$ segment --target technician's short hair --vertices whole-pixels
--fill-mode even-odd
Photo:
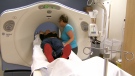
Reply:
[[[59,21],[63,21],[64,23],[68,23],[68,16],[64,14],[60,16]]]

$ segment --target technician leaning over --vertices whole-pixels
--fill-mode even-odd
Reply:
[[[60,16],[59,21],[60,26],[64,28],[63,29],[61,36],[62,42],[66,43],[64,45],[64,46],[68,44],[70,44],[72,48],[72,50],[76,55],[78,51],[78,46],[77,45],[75,33],[73,27],[69,24],[68,23],[68,17],[64,14]]]

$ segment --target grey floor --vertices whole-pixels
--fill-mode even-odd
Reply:
[[[1,55],[0,57],[0,76],[3,76],[2,66],[1,59]]]

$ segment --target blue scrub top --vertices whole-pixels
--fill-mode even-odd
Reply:
[[[73,27],[69,24],[67,24],[64,28],[62,32],[61,38],[64,43],[65,43],[70,39],[68,35],[67,36],[67,31],[68,33],[71,29],[74,34],[74,39],[70,44],[72,48],[72,49],[77,47],[76,37],[74,31]]]

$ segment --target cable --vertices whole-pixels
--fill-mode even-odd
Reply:
[[[86,48],[90,50],[90,47],[86,47],[83,49],[83,53],[86,55],[90,55],[91,51],[89,53],[85,53],[85,50]]]
[[[132,61],[135,57],[133,53],[132,52],[122,51],[125,53],[124,56],[127,61]],[[88,48],[89,50],[93,48],[93,49],[104,50],[103,48],[90,47],[86,47],[83,49],[83,53],[86,55],[90,55],[85,59],[83,60],[85,60],[91,57],[89,56],[93,54],[93,51],[91,51],[88,53],[85,52],[85,49]],[[116,53],[121,52],[119,53],[123,52],[118,50],[113,50],[109,49],[109,51],[112,51],[111,54],[114,53]],[[132,58],[131,59],[127,58],[127,55],[130,54],[132,55]],[[105,53],[104,52],[104,54],[105,54]]]
[[[87,3],[88,6],[92,5],[93,1],[94,0],[91,0],[91,3],[90,0],[88,0]]]
[[[131,52],[124,51],[125,55],[124,53],[125,56],[124,56],[127,61],[130,61],[134,59],[134,54]],[[127,58],[127,55],[130,54],[132,55],[132,58],[131,59]]]

